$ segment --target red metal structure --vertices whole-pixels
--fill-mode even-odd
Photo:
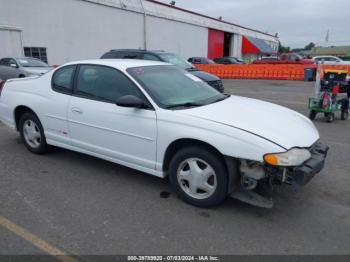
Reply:
[[[212,59],[214,58],[223,57],[224,53],[224,32],[222,31],[212,29],[208,29],[208,58]]]
[[[247,37],[243,36],[242,37],[242,53],[245,54],[260,54],[261,52],[261,50],[252,43]]]

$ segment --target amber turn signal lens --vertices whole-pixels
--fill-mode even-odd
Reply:
[[[272,165],[276,166],[277,164],[278,166],[279,161],[277,156],[272,154],[268,154],[270,155],[265,155],[264,157],[264,161],[269,164]]]

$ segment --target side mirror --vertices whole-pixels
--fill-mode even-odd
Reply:
[[[13,63],[12,63],[11,62],[10,67],[17,68],[19,67],[15,64]]]
[[[143,100],[136,96],[130,95],[126,95],[121,97],[116,101],[116,103],[117,105],[122,107],[137,108],[145,108],[146,106]]]

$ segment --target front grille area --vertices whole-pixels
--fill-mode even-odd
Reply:
[[[223,84],[221,80],[216,80],[214,81],[208,81],[207,83],[211,86],[215,88],[217,90],[221,92],[225,91],[224,90]]]

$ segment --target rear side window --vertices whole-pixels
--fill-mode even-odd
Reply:
[[[332,57],[328,57],[327,56],[326,61],[335,62],[337,61],[337,59]]]
[[[52,80],[52,87],[54,91],[70,94],[72,93],[73,85],[73,79],[76,66],[72,65],[73,66],[68,66],[58,69],[54,74]]]

